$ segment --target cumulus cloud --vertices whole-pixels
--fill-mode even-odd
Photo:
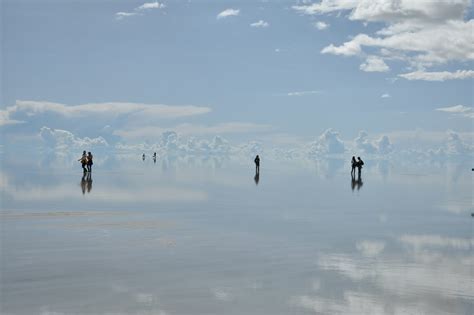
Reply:
[[[48,127],[42,127],[39,133],[41,139],[47,148],[53,149],[57,151],[66,152],[72,148],[87,149],[95,149],[108,146],[107,142],[104,138],[100,137],[94,138],[90,138],[86,137],[82,138],[77,137],[69,131],[57,129],[52,129]]]
[[[375,154],[384,155],[388,154],[392,152],[393,148],[388,136],[382,135],[378,140],[374,141],[370,140],[368,136],[368,133],[364,131],[360,131],[357,138],[354,139],[355,149],[356,151],[361,152],[368,154]]]
[[[381,98],[389,98],[392,96],[390,94],[386,93],[385,93],[381,95]]]
[[[403,74],[399,74],[399,76],[408,80],[413,80],[436,81],[443,81],[450,80],[465,79],[474,78],[474,70],[458,70],[454,72],[445,71],[437,72],[428,72],[419,70],[419,71],[412,72]]]
[[[322,133],[316,141],[312,142],[308,145],[308,149],[307,149],[309,157],[315,157],[335,155],[339,155],[345,153],[345,146],[343,141],[341,140],[338,132],[332,129],[328,129]]]
[[[268,27],[269,25],[269,23],[263,20],[260,20],[256,22],[250,24],[251,27],[264,28]]]
[[[339,45],[331,44],[323,48],[321,52],[330,54],[348,56],[366,56],[365,47],[380,59],[384,61],[394,59],[405,61],[410,66],[420,70],[437,65],[443,65],[454,61],[462,62],[474,60],[474,43],[472,39],[472,32],[474,20],[464,20],[465,14],[471,5],[469,0],[437,1],[411,0],[362,0],[358,1],[346,0],[324,0],[318,3],[293,6],[293,9],[300,13],[309,15],[348,12],[348,19],[355,21],[360,21],[364,23],[377,22],[385,23],[385,26],[371,35],[362,33]],[[458,74],[453,77],[462,77],[467,75]],[[365,66],[360,68],[364,70]]]
[[[474,118],[474,112],[472,107],[470,107],[462,105],[454,105],[456,106],[438,108],[434,110],[456,115],[470,118]]]
[[[220,19],[232,16],[238,16],[240,13],[240,9],[234,9],[230,8],[221,12],[217,15],[217,19]]]
[[[383,59],[376,56],[368,56],[365,62],[360,65],[360,70],[364,71],[365,72],[386,72],[390,70],[390,69],[384,61]]]
[[[25,133],[36,133],[44,125],[57,129],[67,129],[76,133],[82,133],[90,136],[98,133],[103,136],[112,137],[117,130],[130,130],[144,128],[148,126],[154,126],[158,123],[165,123],[177,119],[210,113],[211,109],[207,107],[189,105],[175,106],[159,104],[125,103],[93,103],[71,106],[59,103],[35,101],[17,101],[14,105],[6,107],[0,116],[6,118],[3,124],[24,121],[25,123],[18,127],[9,127],[8,132],[14,132],[20,130]]]
[[[329,24],[322,21],[318,21],[313,24],[315,28],[317,28],[319,30],[323,30],[327,29],[330,25]]]
[[[448,129],[447,134],[447,138],[445,147],[446,149],[446,153],[449,155],[472,155],[472,154],[474,150],[473,146],[467,143],[465,143],[457,132]]]

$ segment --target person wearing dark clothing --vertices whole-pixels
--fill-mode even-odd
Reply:
[[[254,160],[256,167],[256,174],[259,174],[260,166],[260,160],[259,155],[257,155]]]
[[[355,170],[357,165],[357,162],[355,156],[353,156],[351,162],[351,174],[354,178],[355,174]]]
[[[359,156],[357,159],[357,165],[356,165],[358,169],[358,174],[360,179],[361,172],[362,166],[363,168],[364,163]]]
[[[93,163],[93,156],[90,151],[89,153],[88,151],[87,160],[87,168],[88,172],[91,172],[91,170]]]

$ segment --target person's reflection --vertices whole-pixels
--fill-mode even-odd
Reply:
[[[83,195],[84,195],[86,191],[86,186],[87,182],[86,180],[87,174],[88,173],[84,172],[82,177],[81,180],[80,184],[82,191]]]
[[[354,174],[352,174],[351,177],[351,187],[353,192],[356,187],[358,191],[363,185],[363,182],[361,176],[359,175],[357,179],[357,181]]]
[[[90,193],[92,189],[92,181],[93,183],[91,173],[88,173],[87,176],[86,180],[87,188],[87,192]]]
[[[87,172],[82,176],[80,184],[83,195],[87,192],[88,193],[90,193],[92,189],[92,178],[91,173]]]
[[[260,177],[259,172],[256,172],[255,176],[254,177],[255,184],[258,185],[259,181],[259,175]]]

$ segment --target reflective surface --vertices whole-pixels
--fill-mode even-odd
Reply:
[[[258,177],[254,172],[254,166],[217,160],[142,160],[138,155],[136,159],[109,159],[97,162],[91,174],[83,175],[79,165],[58,162],[53,165],[5,160],[2,167],[1,301],[2,313],[13,314],[473,314],[473,262],[472,173],[470,165],[454,164],[394,167],[387,161],[367,161],[360,178],[351,179],[349,165],[341,161],[327,161],[299,166],[265,162]]]

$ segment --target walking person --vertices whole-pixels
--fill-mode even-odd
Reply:
[[[256,155],[255,159],[254,160],[256,167],[256,174],[259,174],[260,166],[260,160],[259,155]]]
[[[93,156],[90,151],[89,153],[88,151],[87,160],[87,168],[88,172],[91,172],[91,170],[93,163]]]
[[[86,167],[87,163],[87,156],[86,151],[83,151],[82,157],[79,159],[77,160],[81,162],[82,168],[84,173],[88,172],[87,171]]]

